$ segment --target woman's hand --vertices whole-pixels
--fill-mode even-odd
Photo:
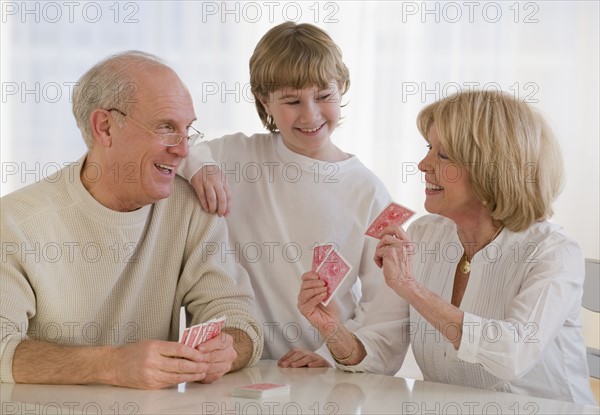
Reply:
[[[375,263],[383,270],[386,284],[402,297],[406,298],[409,291],[416,283],[412,271],[412,255],[415,251],[415,247],[401,227],[397,226],[390,226],[383,231],[383,235],[376,248],[374,259]]]

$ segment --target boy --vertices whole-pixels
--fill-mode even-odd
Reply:
[[[235,256],[250,275],[265,333],[263,359],[278,359],[282,367],[329,366],[333,362],[319,334],[299,312],[296,306],[301,282],[300,276],[310,268],[315,244],[332,243],[354,268],[333,298],[339,306],[341,320],[351,330],[360,325],[367,307],[377,289],[383,282],[380,271],[372,261],[377,240],[364,236],[365,229],[391,200],[382,182],[354,156],[346,153],[333,144],[330,137],[340,121],[341,98],[349,87],[349,72],[342,60],[341,51],[325,32],[313,25],[285,22],[268,31],[258,43],[250,60],[250,81],[259,117],[270,133],[247,136],[240,133],[226,136],[190,148],[190,155],[180,168],[180,174],[191,181],[205,210],[227,213],[227,222],[233,246],[206,247],[207,255]],[[237,203],[230,207],[227,200],[229,185]],[[218,167],[204,164],[212,161],[211,154]]]

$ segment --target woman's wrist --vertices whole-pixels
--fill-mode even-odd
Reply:
[[[343,356],[339,356],[335,354],[331,347],[329,349],[330,353],[333,358],[338,364],[345,365],[350,365],[348,364],[351,360],[352,358],[356,353],[357,348],[358,350],[357,344],[354,344],[359,342],[358,338],[352,333],[351,335],[352,335],[353,340],[351,346],[350,352],[347,355]]]
[[[333,359],[339,364],[347,366],[353,366],[361,362],[367,354],[362,343],[355,335],[346,329],[344,333],[340,336],[326,340],[326,344]]]
[[[415,300],[420,296],[421,285],[412,277],[409,279],[398,279],[394,285],[391,288],[400,296],[410,303]]]
[[[335,342],[339,341],[338,337],[342,332],[347,330],[343,324],[338,320],[333,320],[323,324],[320,324],[317,328],[322,337],[326,343],[330,341]]]

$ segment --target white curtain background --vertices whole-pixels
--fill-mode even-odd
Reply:
[[[85,148],[71,113],[71,88],[81,75],[99,60],[118,51],[137,49],[156,54],[173,66],[188,86],[195,102],[198,124],[208,138],[239,131],[247,133],[262,131],[248,87],[248,61],[258,40],[271,27],[285,20],[313,23],[325,29],[340,46],[351,75],[351,91],[346,95],[343,124],[332,138],[344,151],[355,154],[385,182],[395,200],[423,214],[424,184],[416,166],[425,153],[425,143],[414,126],[417,113],[425,105],[460,89],[477,88],[501,89],[529,102],[544,113],[560,140],[566,167],[566,185],[555,205],[554,221],[561,224],[580,244],[586,257],[599,258],[599,1],[459,1],[443,2],[341,1],[256,2],[188,1],[60,1],[42,2],[2,1],[1,56],[1,195],[6,194],[56,171],[84,154]]]

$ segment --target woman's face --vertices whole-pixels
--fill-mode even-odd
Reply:
[[[419,168],[425,175],[426,193],[425,208],[429,213],[441,215],[458,222],[471,215],[479,215],[484,207],[474,193],[469,180],[469,174],[465,167],[450,160],[440,142],[434,122],[431,127],[427,139],[429,149],[425,157],[419,164]]]

